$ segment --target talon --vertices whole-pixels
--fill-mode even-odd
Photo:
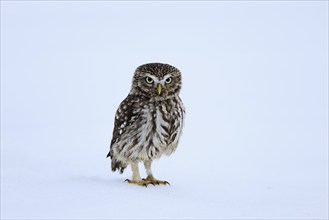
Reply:
[[[170,187],[170,183],[166,181],[164,183],[166,186],[168,184]]]
[[[123,182],[129,182],[131,180],[127,179]]]

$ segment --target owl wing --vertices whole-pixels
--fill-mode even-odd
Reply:
[[[120,138],[125,132],[127,127],[133,125],[136,121],[141,113],[141,109],[136,106],[138,104],[139,100],[138,98],[132,95],[128,95],[121,103],[118,108],[116,113],[113,132],[110,148],[110,152],[108,153],[107,157],[111,157],[111,150],[113,145],[120,140]]]
[[[170,122],[169,121],[170,132],[169,143],[176,143],[176,145],[178,144],[178,140],[182,130],[185,114],[185,108],[180,98],[180,97],[177,96],[173,101],[175,106],[172,110],[171,115],[172,116]],[[178,134],[178,138],[177,136]]]

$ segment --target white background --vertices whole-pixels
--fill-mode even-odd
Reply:
[[[1,218],[42,218],[108,219],[113,218],[240,218],[328,219],[328,1],[261,1],[159,2],[55,1],[51,2],[1,1]],[[109,148],[116,108],[129,92],[133,72],[137,66],[149,62],[162,62],[171,64],[180,69],[183,75],[183,87],[181,95],[187,110],[184,133],[176,153],[155,162],[153,170],[157,178],[169,181],[171,185],[144,188],[122,182],[131,175],[129,167],[122,176],[111,172],[109,160],[105,158]]]

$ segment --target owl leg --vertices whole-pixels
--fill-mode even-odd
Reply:
[[[133,162],[131,163],[132,175],[132,179],[130,180],[128,179],[124,180],[131,184],[134,184],[147,187],[148,184],[150,184],[149,182],[141,179],[138,166],[138,162]]]
[[[154,185],[154,184],[161,185],[159,184],[166,185],[166,184],[170,185],[169,182],[165,181],[159,180],[155,178],[154,177],[152,173],[151,166],[151,161],[144,161],[144,165],[146,170],[147,178],[143,179],[144,180]]]

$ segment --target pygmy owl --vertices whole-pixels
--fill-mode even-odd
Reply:
[[[168,182],[156,179],[153,175],[151,169],[151,164],[153,160],[159,158],[163,155],[170,155],[176,150],[182,131],[185,112],[185,108],[179,96],[182,83],[181,74],[179,70],[171,65],[159,63],[150,63],[139,66],[134,73],[131,90],[127,97],[121,103],[116,113],[113,134],[109,152],[107,156],[111,158],[111,163],[112,171],[118,170],[121,174],[129,164],[132,170],[132,178],[125,180],[129,183],[147,187],[148,184],[169,184]],[[147,177],[143,179],[139,175],[138,162],[143,162],[146,170]]]

